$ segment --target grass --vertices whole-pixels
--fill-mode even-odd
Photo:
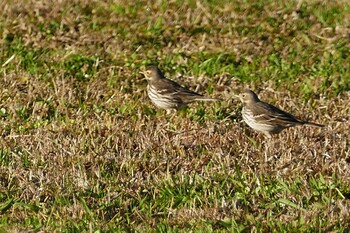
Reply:
[[[0,116],[1,120],[0,159],[0,232],[295,232],[348,232],[350,228],[349,136],[350,62],[349,16],[350,4],[346,1],[247,1],[159,1],[155,3],[144,1],[129,3],[106,1],[70,1],[48,4],[36,1],[3,1],[0,22]],[[276,105],[304,119],[328,125],[322,130],[305,127],[290,128],[268,142],[264,136],[249,129],[241,120],[241,103],[233,96],[246,87],[254,89],[263,100]],[[146,94],[146,82],[139,73],[143,66],[157,63],[166,75],[203,94],[224,99],[222,103],[194,104],[170,116],[152,105]]]

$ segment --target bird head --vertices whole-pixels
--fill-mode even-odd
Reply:
[[[250,104],[255,103],[260,101],[257,95],[252,91],[248,89],[246,89],[239,95],[238,96],[243,103],[244,104]]]
[[[140,73],[144,75],[147,80],[150,81],[156,80],[164,77],[162,72],[161,72],[157,66],[148,66],[144,71],[140,72]]]

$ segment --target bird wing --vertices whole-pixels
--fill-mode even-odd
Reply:
[[[201,97],[203,96],[182,86],[176,82],[172,80],[168,79],[162,79],[160,83],[159,81],[159,93],[162,94],[167,94],[171,95],[175,97],[181,98],[184,101],[182,102],[187,102],[186,99],[190,99],[193,97]]]
[[[285,127],[296,125],[304,124],[304,122],[299,120],[294,116],[276,107],[266,103],[262,102],[258,102],[256,105],[256,108],[255,108],[253,113],[257,120],[264,121],[267,123],[271,123],[279,125]]]

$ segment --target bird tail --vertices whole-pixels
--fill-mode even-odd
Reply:
[[[222,101],[222,99],[218,98],[210,98],[206,97],[202,96],[204,97],[197,97],[193,100],[198,101],[205,101],[209,102]]]
[[[304,125],[311,126],[321,127],[325,127],[325,125],[323,125],[315,123],[309,122],[305,122]]]

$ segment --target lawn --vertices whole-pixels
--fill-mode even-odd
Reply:
[[[174,0],[170,1],[101,1],[97,0],[63,1],[1,0],[0,8],[0,232],[350,232],[350,137],[350,3],[344,0],[320,1],[223,0],[219,1]],[[303,126],[288,129],[270,139],[248,127],[241,119],[242,104],[236,97],[245,87],[256,91],[261,99],[295,115],[302,119],[326,125],[323,129]],[[146,93],[147,82],[140,72],[149,64],[157,64],[166,76],[204,95],[224,99],[214,103],[195,103],[170,115],[152,105]]]

